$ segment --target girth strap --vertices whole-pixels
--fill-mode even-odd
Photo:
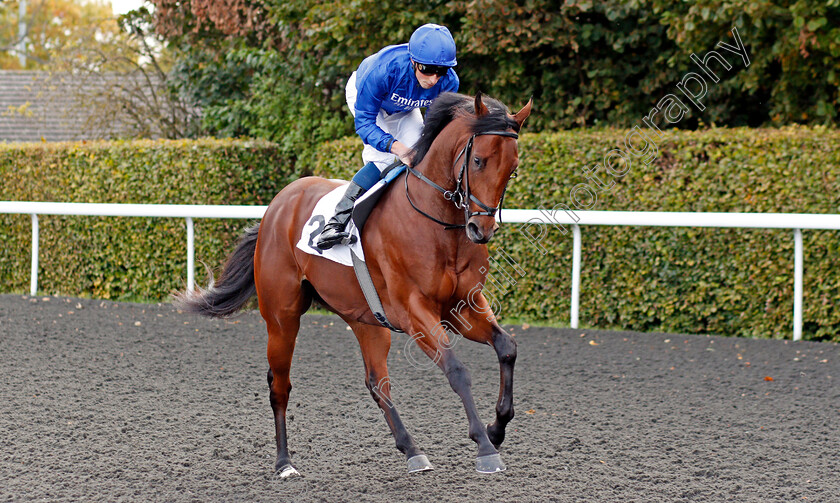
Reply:
[[[368,269],[366,263],[362,260],[350,249],[352,260],[356,275],[363,293],[374,316],[379,323],[385,327],[396,332],[403,333],[403,331],[393,326],[388,320],[385,314],[384,308],[377,293]]]

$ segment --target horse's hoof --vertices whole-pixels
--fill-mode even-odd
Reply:
[[[412,457],[407,460],[408,472],[412,473],[433,470],[433,465],[429,461],[426,455],[420,454]]]
[[[507,470],[501,458],[499,453],[489,455],[476,457],[476,470],[480,473],[494,473]]]
[[[300,476],[300,474],[292,465],[288,464],[277,470],[277,475],[281,478],[286,478],[292,476],[296,476],[294,475]]]

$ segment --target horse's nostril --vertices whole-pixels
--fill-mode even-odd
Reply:
[[[483,234],[482,234],[478,225],[473,222],[469,222],[467,225],[467,229],[470,235],[478,239],[479,239],[483,238]]]

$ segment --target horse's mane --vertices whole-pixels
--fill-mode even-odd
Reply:
[[[474,117],[475,113],[475,101],[474,97],[456,93],[443,93],[436,98],[426,112],[423,130],[420,138],[413,149],[413,165],[417,166],[423,159],[431,147],[433,142],[445,127],[457,117],[466,117],[469,121],[469,126],[472,133],[480,133],[492,131],[504,131],[511,129],[518,132],[520,125],[509,116],[506,106],[498,100],[482,95],[482,102],[490,112],[478,118]]]

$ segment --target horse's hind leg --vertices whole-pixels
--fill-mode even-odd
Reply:
[[[289,376],[296,339],[300,324],[300,317],[309,305],[310,299],[299,287],[284,291],[285,306],[269,302],[264,298],[260,298],[260,310],[267,325],[268,336],[267,353],[269,368],[267,377],[269,388],[269,397],[274,417],[277,453],[275,469],[281,477],[298,474],[297,470],[292,466],[288,449],[286,429],[286,413],[290,392],[292,387]]]
[[[363,324],[350,320],[346,320],[353,330],[359,342],[365,366],[365,383],[374,400],[382,410],[387,423],[393,435],[398,449],[406,455],[409,473],[434,469],[422,451],[418,448],[402,422],[391,398],[391,389],[387,366],[387,358],[391,342],[391,335],[389,329]]]
[[[290,393],[292,386],[289,378],[289,374],[296,337],[299,326],[299,319],[292,320],[291,317],[285,320],[268,324],[268,343],[267,352],[269,367],[267,378],[269,389],[269,397],[274,417],[277,453],[275,468],[282,478],[298,473],[291,464],[287,443],[286,426],[286,412]]]

